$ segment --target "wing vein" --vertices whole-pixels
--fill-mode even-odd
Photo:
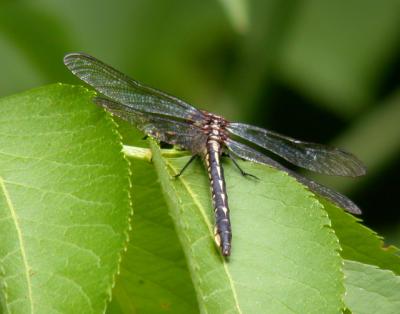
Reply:
[[[354,177],[365,174],[365,166],[355,156],[343,150],[336,148],[314,143],[300,141],[262,128],[240,123],[230,123],[228,127],[228,131],[235,136],[247,142],[253,143],[262,148],[268,150],[285,159],[291,163],[300,167],[324,174]]]

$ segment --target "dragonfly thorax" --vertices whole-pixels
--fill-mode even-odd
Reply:
[[[203,123],[201,127],[203,132],[207,135],[207,141],[216,141],[220,143],[222,143],[227,140],[228,135],[227,132],[226,128],[228,124],[228,121],[221,117],[207,112],[204,112],[207,118]]]

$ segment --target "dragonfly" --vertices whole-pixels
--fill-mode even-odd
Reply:
[[[64,64],[74,75],[94,88],[100,95],[93,98],[93,102],[112,114],[130,122],[147,135],[159,141],[174,145],[191,152],[192,157],[176,176],[180,176],[192,161],[198,156],[202,158],[208,173],[215,219],[214,239],[223,256],[231,255],[232,239],[232,232],[224,172],[221,163],[221,158],[225,156],[230,158],[243,176],[253,176],[242,170],[236,160],[237,158],[266,165],[285,172],[317,194],[322,196],[353,214],[361,214],[360,208],[347,197],[314,181],[302,176],[266,155],[269,152],[284,159],[294,165],[319,173],[330,175],[353,177],[364,175],[366,170],[362,162],[350,153],[338,148],[298,140],[263,128],[243,123],[231,122],[220,116],[197,108],[178,98],[156,89],[147,86],[131,78],[92,56],[84,53],[69,53],[64,58]]]

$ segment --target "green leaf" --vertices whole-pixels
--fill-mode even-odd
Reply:
[[[346,291],[345,300],[346,306],[354,313],[369,313],[373,314],[377,313],[381,314],[398,313],[400,308],[400,277],[393,274],[393,272],[379,269],[374,266],[351,261],[346,261],[344,265]]]
[[[0,296],[4,312],[21,313],[103,313],[109,299],[121,252],[125,245],[130,211],[128,165],[121,152],[120,138],[113,130],[113,123],[103,112],[91,104],[92,93],[82,88],[58,84],[30,91],[0,100],[0,265]]]
[[[225,164],[227,190],[230,201],[233,230],[233,245],[232,254],[229,260],[223,258],[214,244],[213,235],[213,215],[207,175],[200,162],[190,168],[178,179],[170,178],[187,162],[188,157],[162,159],[158,146],[154,142],[151,146],[153,153],[153,161],[158,171],[162,186],[170,206],[170,212],[185,253],[196,291],[198,296],[200,311],[214,313],[260,313],[264,312],[277,313],[338,313],[343,307],[342,296],[344,292],[338,241],[329,226],[330,222],[322,207],[305,188],[284,173],[256,164],[241,162],[241,167],[262,179],[258,180],[243,178],[237,170],[229,163]]]
[[[136,212],[127,252],[121,257],[121,251],[125,247],[130,215],[128,164],[121,153],[121,141],[113,122],[90,102],[94,94],[82,88],[63,85],[53,85],[0,100],[0,235],[0,302],[4,312],[26,313],[35,312],[105,312],[120,260],[122,264],[108,313],[148,312],[153,313],[171,312],[176,313],[212,312],[249,313],[269,312],[274,313],[337,313],[343,309],[344,280],[339,252],[341,245],[343,258],[369,263],[398,273],[399,258],[394,247],[382,249],[382,242],[373,232],[357,223],[356,219],[323,200],[324,208],[309,191],[288,175],[268,167],[247,162],[239,162],[245,170],[261,179],[243,178],[229,160],[223,160],[231,209],[233,232],[233,250],[230,259],[223,258],[213,240],[213,215],[208,178],[199,160],[178,179],[171,177],[182,168],[189,158],[169,151],[164,156],[156,143],[150,141],[154,166],[148,163],[149,155],[146,149],[129,150],[141,159],[132,162],[133,202]],[[362,312],[357,301],[371,290],[380,292],[378,302],[385,310],[398,303],[397,296],[378,286],[368,285],[370,278],[397,288],[399,278],[388,271],[348,261],[346,265],[346,305],[352,312]],[[373,288],[365,292],[354,289],[364,284]]]
[[[168,209],[153,165],[146,161],[132,159],[132,191],[135,213],[127,252],[124,257],[121,266],[121,272],[117,278],[117,282],[113,292],[113,299],[107,313],[163,313],[167,312],[174,313],[194,313],[198,312],[197,300],[180,243],[177,237],[171,218],[168,214]]]
[[[381,237],[376,234],[376,233],[360,223],[360,219],[356,218],[324,200],[320,200],[322,201],[332,223],[332,226],[340,242],[341,249],[341,256],[345,259],[356,261],[377,266],[384,269],[391,270],[398,275],[400,274],[400,261],[399,250],[393,246],[384,247],[384,245]]]

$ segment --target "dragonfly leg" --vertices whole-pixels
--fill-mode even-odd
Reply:
[[[240,172],[242,176],[247,176],[252,177],[256,179],[260,179],[258,177],[252,174],[245,172],[239,165],[235,159],[234,157],[229,154],[226,154],[227,157],[231,159],[234,164],[238,169]]]
[[[174,175],[175,179],[176,178],[182,175],[185,170],[197,157],[197,155],[192,155],[190,159],[189,160],[180,171],[178,174]]]

